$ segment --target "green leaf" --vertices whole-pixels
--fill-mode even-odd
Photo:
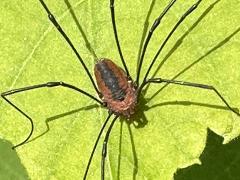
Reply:
[[[27,179],[29,178],[27,174],[26,170],[22,164],[16,152],[17,151],[13,151],[9,150],[11,149],[13,145],[10,142],[0,139],[0,160],[1,158],[0,167],[0,179],[7,179],[5,180],[12,179]]]
[[[202,165],[196,164],[184,169],[179,169],[175,175],[175,180],[189,180],[193,179],[197,180],[208,179],[222,179],[233,180],[240,176],[239,167],[240,160],[239,155],[240,141],[239,139],[231,141],[227,144],[223,145],[223,137],[219,136],[210,130],[209,129],[206,146],[200,158]]]
[[[138,128],[124,119],[116,123],[110,136],[106,167],[106,179],[172,179],[177,169],[199,163],[199,158],[206,144],[207,128],[224,137],[224,144],[238,136],[240,132],[240,117],[229,111],[218,97],[213,92],[199,89],[174,85],[163,86],[154,84],[150,86],[142,99],[134,117],[135,123],[140,123]],[[107,116],[107,110],[99,106],[93,101],[77,93],[65,88],[45,88],[13,95],[10,99],[33,119],[35,127],[32,141],[16,149],[18,155],[30,179],[82,179],[92,149],[100,128]],[[203,1],[196,10],[181,25],[170,39],[160,56],[151,74],[161,66],[155,76],[170,79],[174,77],[178,80],[214,85],[234,108],[240,108],[240,83],[239,58],[240,36],[239,32],[240,4],[238,0],[217,0],[215,1]],[[46,12],[38,1],[0,1],[1,15],[0,22],[1,26],[0,87],[1,92],[16,88],[52,81],[63,81],[83,89],[94,95],[96,94],[84,70],[72,51],[62,37],[48,20]],[[69,1],[81,27],[81,32],[72,18],[69,8],[64,1],[45,1],[79,51],[87,66],[93,75],[94,62],[93,49],[98,58],[105,57],[111,59],[121,67],[121,64],[113,33],[108,0],[100,1]],[[122,50],[133,79],[135,80],[138,55],[142,38],[156,18],[162,11],[167,4],[169,0],[155,1],[125,1],[116,0],[115,4],[117,28]],[[145,56],[141,77],[144,75],[151,61],[164,39],[181,16],[197,0],[183,1],[179,0],[167,14],[153,35]],[[7,103],[1,99],[1,106],[0,137],[17,144],[26,138],[30,130],[30,123]],[[100,167],[102,143],[101,139],[89,171],[89,179],[100,179]],[[49,121],[50,131],[37,138],[47,130],[45,120]],[[9,167],[6,171],[16,171]]]

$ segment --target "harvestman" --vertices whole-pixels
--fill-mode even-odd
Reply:
[[[95,101],[109,110],[109,114],[104,123],[99,133],[89,159],[83,179],[86,179],[87,175],[96,147],[103,131],[111,116],[115,115],[106,133],[103,144],[102,150],[101,173],[101,179],[104,179],[104,174],[105,160],[107,152],[107,144],[111,130],[118,117],[121,116],[128,118],[136,112],[136,106],[138,103],[141,92],[146,84],[155,83],[168,83],[185,86],[195,87],[214,91],[217,95],[231,111],[240,116],[240,115],[236,110],[232,108],[219,92],[212,86],[202,84],[158,78],[147,79],[151,69],[165,45],[177,28],[184,20],[184,19],[196,9],[202,0],[199,0],[187,10],[177,22],[161,45],[159,49],[151,62],[143,79],[142,83],[139,83],[139,79],[144,57],[147,47],[152,35],[164,16],[177,0],[171,0],[160,15],[156,19],[152,25],[145,40],[137,71],[136,81],[133,81],[130,75],[121,50],[118,38],[116,25],[115,21],[114,0],[110,0],[110,9],[114,35],[121,61],[125,71],[124,71],[110,60],[105,58],[99,59],[95,65],[94,71],[96,80],[98,87],[94,81],[82,58],[75,48],[71,41],[46,5],[43,0],[39,0],[41,4],[47,13],[50,20],[66,41],[74,52],[87,74],[93,86],[99,97],[99,99],[79,88],[64,82],[49,82],[11,90],[2,93],[1,96],[13,107],[29,120],[31,124],[31,131],[25,140],[18,144],[12,147],[14,149],[26,143],[30,138],[33,132],[34,126],[32,119],[24,112],[9,100],[6,96],[25,91],[46,87],[51,87],[62,86],[77,91]]]

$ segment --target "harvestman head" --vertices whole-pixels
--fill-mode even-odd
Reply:
[[[155,30],[161,22],[162,19],[177,0],[171,0],[160,15],[156,19],[152,25],[145,40],[138,67],[137,68],[137,74],[136,81],[133,80],[129,72],[123,56],[118,38],[116,25],[115,21],[114,0],[110,0],[110,8],[113,30],[119,54],[124,70],[118,66],[109,59],[105,58],[100,59],[96,62],[94,70],[97,86],[94,81],[94,80],[80,55],[60,25],[43,0],[39,0],[50,20],[66,41],[79,60],[99,97],[98,98],[79,88],[64,82],[48,82],[43,84],[39,84],[16,89],[15,89],[1,93],[2,98],[29,120],[32,128],[28,136],[20,143],[14,146],[13,149],[27,143],[32,135],[34,127],[32,119],[24,112],[9,100],[7,96],[21,92],[46,87],[51,87],[62,86],[76,91],[92,99],[109,110],[109,114],[104,123],[99,133],[89,159],[83,179],[87,179],[87,175],[96,147],[106,125],[110,119],[110,117],[114,115],[114,117],[106,133],[102,149],[101,174],[101,179],[104,179],[104,174],[105,160],[107,152],[107,146],[110,133],[113,126],[119,116],[127,118],[131,117],[137,110],[136,107],[139,102],[139,99],[141,92],[146,85],[152,83],[167,83],[198,88],[212,90],[232,112],[240,116],[239,112],[232,108],[219,92],[217,89],[212,86],[203,84],[158,78],[147,79],[151,69],[153,66],[162,50],[172,35],[185,18],[195,10],[201,2],[201,0],[199,0],[188,9],[180,18],[161,45],[151,62],[147,70],[141,83],[140,82],[140,75],[145,53],[149,42]]]

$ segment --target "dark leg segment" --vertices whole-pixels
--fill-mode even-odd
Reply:
[[[89,71],[80,55],[77,51],[76,49],[69,38],[64,31],[57,21],[54,16],[50,11],[47,6],[44,2],[43,0],[39,0],[42,5],[46,11],[48,15],[48,17],[53,24],[64,38],[72,49],[76,55],[86,72],[92,83],[94,87],[94,88],[100,97],[101,95],[101,94],[98,90],[96,85],[92,77],[92,76]]]
[[[107,153],[107,146],[109,138],[110,133],[114,124],[119,116],[115,116],[115,117],[109,127],[105,136],[104,143],[103,141],[102,153],[101,168],[101,179],[104,180],[105,170],[105,161]]]
[[[15,89],[1,93],[2,98],[5,100],[13,107],[18,111],[25,117],[30,121],[31,125],[31,130],[28,136],[25,140],[18,144],[12,147],[12,149],[16,149],[15,148],[24,144],[28,141],[31,136],[33,132],[34,127],[32,119],[25,113],[19,108],[10,101],[6,96],[12,95],[13,94],[18,93],[35,89],[37,89],[45,87],[52,87],[61,86],[69,88],[79,92],[85,95],[94,100],[100,104],[103,105],[103,103],[99,100],[93,96],[86,92],[72,85],[62,82],[47,82],[49,83],[40,84],[26,87],[22,88]]]
[[[103,131],[107,124],[109,120],[112,115],[112,112],[110,112],[101,129],[99,133],[95,143],[89,159],[88,162],[85,172],[83,179],[86,180],[89,168],[94,154],[98,143],[101,136],[103,132]]]
[[[141,69],[145,53],[149,42],[151,38],[153,33],[158,26],[161,22],[161,21],[164,16],[173,5],[176,1],[177,0],[171,0],[171,1],[164,10],[159,16],[160,17],[156,18],[150,29],[148,33],[148,35],[145,41],[141,55],[138,68],[137,71],[137,75],[136,80],[137,86],[139,85],[139,81]]]
[[[118,38],[117,30],[115,20],[115,15],[114,4],[114,0],[110,0],[110,4],[111,16],[112,22],[114,33],[115,38],[119,54],[123,65],[125,70],[128,77],[130,78],[130,75],[126,64],[121,50],[120,44]]]
[[[187,16],[191,14],[198,6],[201,2],[203,0],[198,0],[197,3],[196,3],[187,10],[184,14],[179,20],[168,35],[167,37],[162,44],[159,49],[152,61],[144,77],[143,83],[144,82],[145,82],[149,73],[155,62],[158,56],[162,50],[165,46],[168,41],[178,27],[184,20]]]
[[[219,92],[217,89],[212,86],[208,85],[201,84],[189,82],[173,80],[164,79],[160,78],[155,78],[147,80],[144,84],[145,86],[148,83],[168,83],[180,85],[184,86],[188,86],[193,87],[205,89],[209,90],[213,90],[224,103],[229,109],[230,110],[236,114],[236,115],[240,116],[239,112],[237,111],[229,105],[229,104]]]
[[[34,125],[32,120],[31,117],[30,117],[15,105],[3,95],[2,96],[3,100],[4,99],[13,107],[18,111],[30,121],[31,125],[31,130],[29,134],[25,139],[25,140],[18,144],[13,146],[12,149],[16,149],[15,148],[20,146],[24,144],[28,141],[32,134],[34,129]]]

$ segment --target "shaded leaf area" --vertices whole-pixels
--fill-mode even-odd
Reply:
[[[227,144],[223,144],[223,138],[212,131],[212,130],[208,129],[208,133],[206,146],[200,158],[201,164],[196,164],[186,168],[178,169],[174,177],[175,180],[213,180],[234,180],[239,179],[240,175],[240,139],[238,138],[232,141]]]
[[[0,179],[5,180],[11,180],[15,179],[22,180],[29,179],[28,173],[27,172],[18,155],[15,150],[9,150],[12,148],[13,144],[8,141],[1,139],[0,140]]]

